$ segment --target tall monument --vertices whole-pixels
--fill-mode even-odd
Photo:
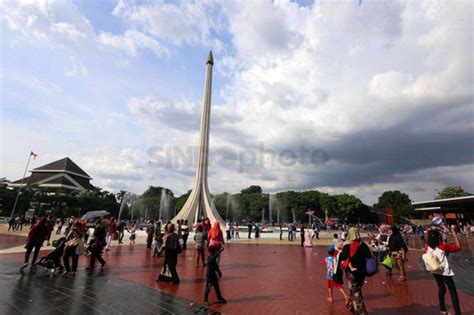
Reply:
[[[196,170],[196,176],[192,190],[185,204],[178,214],[174,217],[172,221],[181,220],[186,220],[195,223],[201,218],[208,218],[213,222],[218,222],[222,225],[224,222],[218,212],[214,204],[209,191],[207,175],[208,175],[209,138],[210,120],[212,77],[213,57],[212,52],[210,50],[206,64],[206,72],[202,112],[201,119],[200,135],[199,152]]]

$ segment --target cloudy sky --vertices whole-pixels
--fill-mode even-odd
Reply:
[[[372,204],[383,191],[397,189],[407,192],[414,201],[431,199],[437,190],[447,185],[460,185],[474,194],[473,1],[375,1],[363,0],[327,1],[169,1],[89,0],[29,1],[2,0],[0,4],[1,52],[1,154],[0,177],[20,179],[31,148],[40,154],[30,168],[69,156],[94,178],[93,184],[114,191],[122,189],[140,193],[150,185],[169,186],[177,195],[191,188],[194,175],[193,150],[197,144],[207,51],[212,50],[215,58],[210,143],[212,151],[209,173],[211,193],[235,192],[252,184],[261,185],[265,191],[318,189],[332,193],[345,192],[358,195],[365,203]]]

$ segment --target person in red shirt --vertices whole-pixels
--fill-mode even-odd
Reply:
[[[29,258],[32,251],[34,248],[34,253],[33,258],[31,264],[30,273],[36,273],[36,267],[35,263],[39,254],[40,249],[42,245],[48,234],[47,220],[44,216],[39,222],[30,229],[27,240],[25,257],[24,261],[24,265],[20,268],[20,272],[28,266]]]
[[[432,272],[438,287],[438,295],[441,314],[447,314],[446,309],[445,300],[446,286],[450,293],[453,306],[456,315],[460,315],[461,313],[456,287],[453,279],[454,273],[449,264],[448,257],[450,252],[451,253],[457,252],[461,250],[461,245],[456,231],[455,226],[451,226],[451,231],[455,245],[447,244],[442,241],[442,234],[436,230],[429,230],[428,235],[427,245],[424,250],[433,254],[439,263],[439,269]]]
[[[112,241],[112,240],[116,239],[117,227],[116,221],[114,217],[111,217],[108,222],[108,227],[107,240],[106,251],[109,251],[109,247]]]

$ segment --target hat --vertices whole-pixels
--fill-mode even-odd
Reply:
[[[328,246],[327,248],[327,252],[332,255],[333,254],[335,253],[335,249],[334,246],[330,245],[332,246]]]

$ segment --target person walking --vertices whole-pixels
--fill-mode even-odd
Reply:
[[[130,242],[129,244],[132,245],[132,244],[134,245],[135,244],[136,234],[136,222],[132,222],[132,226],[130,230],[127,227],[127,230],[130,234],[129,238]]]
[[[226,241],[230,241],[231,239],[231,226],[229,222],[227,222],[226,225]]]
[[[48,235],[46,237],[46,242],[47,240],[46,246],[48,246],[50,245],[49,241],[51,240],[51,234],[53,233],[54,227],[54,220],[52,215],[49,215],[47,220],[46,221],[46,225],[48,228]]]
[[[66,245],[64,251],[63,261],[65,269],[65,272],[69,275],[74,276],[77,271],[78,261],[79,255],[82,255],[84,253],[83,230],[82,225],[78,222],[74,224],[66,238]],[[70,266],[70,256],[72,259],[72,269]]]
[[[312,238],[311,231],[310,229],[306,229],[304,233],[304,246],[307,247],[311,247],[313,246],[312,242]]]
[[[31,228],[28,234],[27,243],[25,247],[26,251],[23,265],[20,269],[20,272],[27,267],[29,262],[29,258],[32,251],[34,248],[34,252],[31,264],[30,270],[31,274],[36,272],[36,266],[35,264],[41,247],[48,234],[48,228],[46,224],[47,219],[44,216],[40,221]]]
[[[154,237],[155,231],[155,229],[154,220],[152,220],[148,223],[151,224],[147,227],[146,231],[147,235],[146,245],[147,244],[146,248],[148,249],[152,249],[152,245]]]
[[[253,227],[252,222],[249,222],[247,226],[248,226],[248,239],[251,239],[252,227]]]
[[[57,227],[56,234],[57,235],[61,234],[61,231],[64,224],[64,219],[62,218],[60,218],[57,223]]]
[[[206,235],[203,231],[203,229],[202,225],[198,225],[194,236],[195,246],[195,256],[196,268],[198,268],[200,259],[201,258],[203,266],[206,266],[205,259],[205,249]]]
[[[349,298],[348,309],[351,314],[365,315],[368,314],[364,302],[362,292],[362,288],[366,274],[366,260],[372,256],[369,248],[361,239],[358,229],[355,227],[350,227],[347,237],[339,257],[339,262],[342,268],[345,272],[346,278],[348,282],[349,292]]]
[[[124,220],[121,220],[119,224],[117,225],[118,237],[118,242],[119,244],[123,244],[124,232],[126,225]]]
[[[16,220],[14,216],[13,216],[9,219],[8,223],[9,225],[8,229],[8,233],[11,229],[12,231],[13,232],[14,232],[16,227]]]
[[[400,281],[406,281],[405,263],[406,261],[406,253],[408,249],[402,235],[401,235],[400,231],[396,225],[391,226],[391,233],[389,237],[388,244],[388,248],[390,256],[392,260],[392,265],[397,267],[399,271],[400,275],[398,279]]]
[[[387,225],[381,225],[379,229],[379,233],[376,237],[376,242],[378,246],[378,254],[379,262],[383,263],[385,269],[386,269],[386,274],[390,276],[392,273],[391,262],[387,264],[382,262],[384,262],[388,255],[389,258],[388,246],[389,236],[388,232],[389,230],[389,226]]]
[[[116,219],[113,217],[111,217],[108,222],[107,232],[107,240],[106,251],[109,251],[109,247],[112,241],[117,239],[116,232],[117,234],[117,228]]]
[[[239,227],[237,223],[234,227],[235,233],[235,239],[240,239],[240,236]]]
[[[302,247],[304,247],[305,235],[305,226],[303,225],[301,225],[300,230],[301,246]]]
[[[346,293],[341,283],[334,281],[334,277],[337,272],[337,255],[338,253],[334,246],[327,246],[328,255],[322,261],[323,265],[325,265],[327,270],[326,277],[326,283],[328,290],[328,296],[327,301],[332,304],[334,300],[333,297],[333,287],[340,291],[344,298],[345,304],[346,306],[349,302],[349,298]],[[339,278],[342,279],[342,276]]]
[[[24,224],[26,220],[24,215],[21,215],[20,217],[19,215],[16,226],[16,230],[22,231],[23,224]]]
[[[228,303],[223,297],[220,290],[219,284],[219,280],[222,276],[222,273],[219,267],[218,263],[220,254],[224,249],[224,247],[216,248],[218,247],[209,247],[209,251],[210,255],[208,258],[206,272],[206,284],[204,298],[204,303],[208,305],[209,303],[208,298],[212,287],[214,287],[216,294],[218,300],[217,303]]]
[[[164,247],[164,261],[162,270],[157,279],[159,281],[171,282],[174,284],[178,284],[180,281],[178,274],[176,270],[177,260],[179,249],[179,238],[175,231],[175,224],[169,223],[166,228],[167,232],[163,239]]]
[[[439,267],[437,270],[431,271],[438,287],[438,296],[441,314],[447,314],[445,302],[446,286],[448,289],[450,294],[453,307],[456,315],[461,315],[461,310],[456,287],[453,279],[454,273],[449,264],[448,257],[450,253],[461,251],[461,244],[455,228],[453,225],[451,231],[455,245],[451,245],[443,242],[441,233],[436,230],[431,230],[428,232],[427,245],[425,251],[433,255],[438,263]]]
[[[94,239],[90,247],[91,257],[90,255],[89,267],[86,268],[86,270],[93,270],[95,266],[95,260],[97,259],[101,264],[102,269],[106,265],[106,261],[101,257],[102,251],[106,244],[107,226],[107,219],[100,219],[95,227],[94,234]]]
[[[182,249],[185,250],[187,249],[187,240],[189,237],[189,231],[188,220],[183,220],[185,221],[182,221],[181,229],[182,235],[183,244]]]
[[[153,252],[153,256],[161,256],[161,250],[163,243],[163,235],[161,231],[161,221],[157,221],[156,226],[155,224],[154,237],[155,243]]]

